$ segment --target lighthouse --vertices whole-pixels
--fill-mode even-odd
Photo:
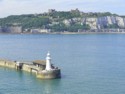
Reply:
[[[51,67],[51,59],[49,51],[47,54],[46,61],[46,68],[45,69],[49,71],[49,70],[53,69]]]

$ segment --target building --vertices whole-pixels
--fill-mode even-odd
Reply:
[[[0,32],[3,33],[22,33],[22,26],[16,25],[12,25],[8,26],[0,27]]]
[[[52,30],[49,29],[31,29],[31,33],[48,33]]]
[[[49,8],[48,13],[55,13],[57,11],[54,9],[50,9]]]
[[[77,7],[76,9],[72,9],[71,12],[72,13],[80,13],[79,9]]]
[[[0,25],[0,33],[2,33],[2,27]]]
[[[48,33],[52,31],[49,29],[40,29],[40,33]]]
[[[13,26],[9,26],[8,29],[10,32],[11,33],[22,33],[22,26],[16,25],[11,25]]]

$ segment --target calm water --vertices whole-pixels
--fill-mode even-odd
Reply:
[[[12,60],[16,60],[29,61],[39,59],[45,59],[46,55],[46,54],[49,50],[51,54],[53,59],[53,63],[58,66],[62,69],[62,79],[48,80],[42,80],[36,79],[35,75],[25,72],[15,71],[17,70],[6,68],[1,68],[0,66],[0,94],[125,94],[125,35],[119,34],[92,34],[88,35],[0,35],[0,58],[3,58]]]

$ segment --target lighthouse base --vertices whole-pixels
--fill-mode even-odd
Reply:
[[[46,70],[40,71],[37,73],[37,78],[44,79],[52,79],[61,78],[61,73],[60,69],[54,69],[50,70]]]

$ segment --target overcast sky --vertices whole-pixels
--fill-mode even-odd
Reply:
[[[63,11],[68,11],[72,9],[78,8],[80,11],[89,12],[109,12],[116,13],[120,15],[125,15],[125,0],[0,0],[0,18],[5,17],[11,15],[29,14],[34,13],[40,13],[47,12],[49,8],[50,9],[55,9],[59,11],[65,10]]]

